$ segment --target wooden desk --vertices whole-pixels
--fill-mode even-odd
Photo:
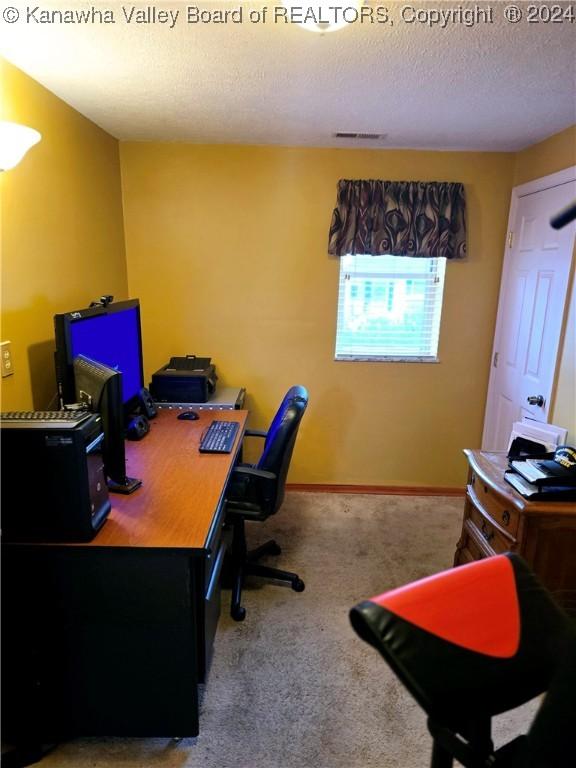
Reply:
[[[516,492],[504,479],[504,471],[509,466],[505,454],[466,449],[465,453],[469,463],[469,471],[462,532],[455,554],[454,564],[458,565],[508,551],[516,552],[525,559],[544,584],[569,613],[576,613],[576,502],[529,501]]]
[[[199,438],[216,414],[201,411],[199,421],[179,421],[173,411],[162,411],[151,423],[151,433],[141,442],[127,444],[127,474],[143,479],[143,486],[131,496],[112,496],[113,510],[98,536],[88,544],[12,544],[3,546],[3,579],[4,735],[8,739],[52,740],[71,735],[193,736],[198,734],[197,683],[205,679],[220,608],[219,577],[226,547],[222,539],[224,489],[241,442],[247,416],[245,410],[220,412],[217,417],[241,424],[232,454],[198,454]]]

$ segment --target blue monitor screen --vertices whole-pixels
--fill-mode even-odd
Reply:
[[[141,367],[139,318],[136,308],[129,308],[122,311],[83,318],[80,322],[71,322],[70,331],[71,354],[73,358],[80,354],[104,364],[122,373],[123,402],[125,403],[138,394],[143,385]]]

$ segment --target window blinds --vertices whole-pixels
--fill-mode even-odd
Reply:
[[[384,255],[375,256],[357,255],[341,256],[337,323],[336,360],[372,360],[437,361],[438,344],[446,258],[415,258]]]

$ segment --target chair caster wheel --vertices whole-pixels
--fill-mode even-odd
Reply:
[[[292,582],[292,589],[297,592],[303,592],[305,589],[305,584],[299,577]]]
[[[239,606],[231,609],[231,616],[235,621],[240,622],[244,620],[246,615],[246,610],[243,606]]]

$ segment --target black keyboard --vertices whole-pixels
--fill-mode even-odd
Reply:
[[[230,453],[232,449],[239,426],[237,422],[214,420],[210,425],[200,440],[199,451],[203,453]]]
[[[4,412],[0,414],[0,421],[11,425],[24,426],[46,426],[47,424],[60,426],[66,428],[72,428],[92,415],[90,412],[81,410],[64,410],[62,411],[38,411]]]

